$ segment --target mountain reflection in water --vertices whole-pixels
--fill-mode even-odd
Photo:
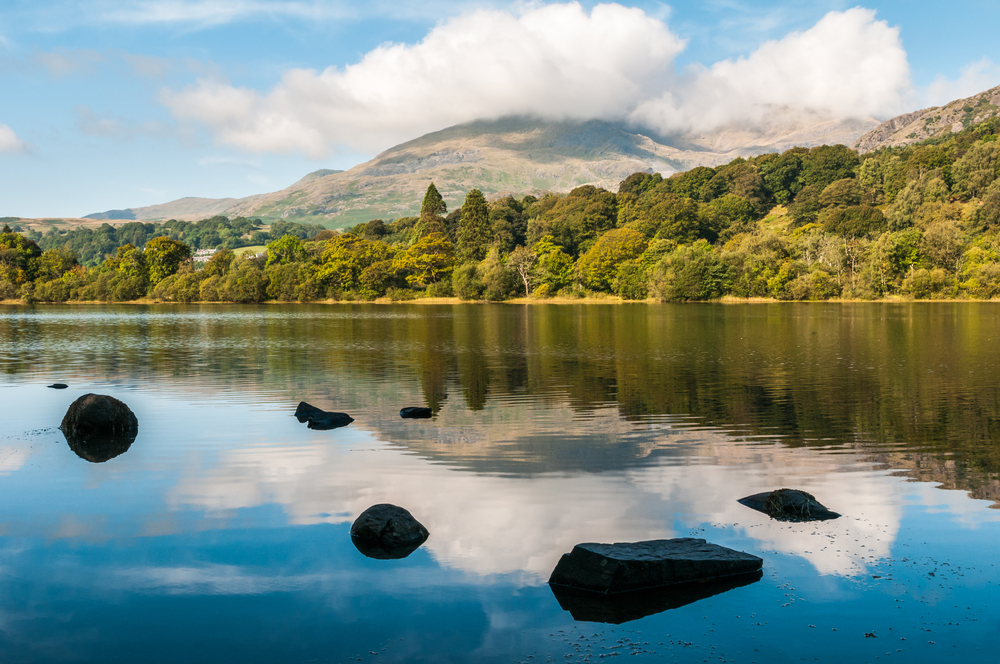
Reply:
[[[869,644],[835,640],[901,625],[940,630],[943,624],[996,624],[985,597],[996,588],[981,542],[996,541],[998,484],[1000,310],[990,304],[618,306],[154,306],[6,307],[0,311],[0,482],[0,580],[0,654],[8,661],[64,661],[75,651],[83,661],[125,661],[153,642],[157,661],[188,659],[190,652],[129,621],[152,614],[206,644],[203,661],[237,652],[258,662],[283,658],[294,641],[303,656],[341,661],[374,652],[388,661],[511,661],[532,652],[579,654],[585,641],[544,583],[561,554],[577,543],[696,536],[765,558],[764,580],[685,605],[678,600],[646,603],[657,611],[612,614],[669,645],[668,633],[709,635],[702,618],[728,626],[726,642],[707,642],[688,659],[700,662],[713,646],[780,662],[787,653],[867,658]],[[75,397],[98,390],[127,402],[143,424],[134,446],[104,464],[80,463],[54,427]],[[352,546],[347,528],[363,510],[385,501],[418,513],[433,537],[403,560],[370,560]],[[741,506],[736,499],[785,486],[806,490],[843,517],[817,523],[781,523]],[[314,432],[291,415],[300,400],[354,417],[349,427]],[[548,637],[562,629],[577,636],[580,650],[560,651]],[[401,419],[400,407],[432,407],[433,419]],[[960,577],[947,577],[944,555],[962,557]],[[600,619],[593,607],[577,608],[573,615]],[[795,630],[824,621],[825,633]],[[120,654],[107,658],[107,643],[121,643]],[[56,379],[71,385],[64,391],[44,387]],[[107,617],[99,627],[83,615]]]

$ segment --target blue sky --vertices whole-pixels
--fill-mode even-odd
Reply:
[[[151,205],[185,196],[236,197],[276,190],[319,168],[348,168],[402,141],[459,122],[512,112],[563,118],[623,118],[667,132],[711,128],[712,124],[758,119],[776,104],[832,115],[869,115],[880,118],[969,95],[1000,83],[999,3],[981,0],[942,5],[922,0],[853,3],[819,0],[800,2],[713,0],[707,2],[584,4],[431,2],[404,4],[375,1],[362,4],[329,0],[55,0],[48,2],[5,0],[0,4],[0,216],[78,216],[107,209]]]

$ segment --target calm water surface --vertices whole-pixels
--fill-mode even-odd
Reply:
[[[917,304],[652,305],[3,307],[0,322],[0,662],[592,662],[612,656],[674,662],[937,661],[995,657],[1000,627],[997,556],[1000,533],[1000,308],[994,304]],[[694,536],[764,557],[761,581],[618,625],[574,620],[545,583],[559,556],[580,541],[610,542]],[[76,457],[57,427],[69,403],[89,391],[113,395],[129,404],[140,420],[139,436],[127,452],[102,464]],[[371,560],[351,545],[349,527],[359,512],[380,501],[406,506],[432,533],[427,543],[403,561]],[[822,523],[778,523],[735,502],[742,496],[784,486],[804,488],[844,517]],[[355,423],[332,431],[311,431],[290,416],[299,400],[353,415]],[[431,420],[401,420],[397,410],[415,404],[435,409]]]

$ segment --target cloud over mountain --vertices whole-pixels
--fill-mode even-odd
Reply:
[[[185,89],[163,91],[162,100],[177,118],[207,125],[217,142],[253,152],[302,152],[318,158],[343,147],[366,151],[377,150],[424,133],[469,120],[517,114],[559,119],[631,119],[665,133],[708,129],[735,121],[760,120],[775,104],[833,116],[891,115],[904,107],[912,92],[908,63],[896,29],[876,19],[874,11],[858,8],[829,14],[809,30],[763,44],[749,56],[678,72],[675,62],[686,43],[663,22],[639,9],[613,4],[598,5],[589,12],[576,3],[541,6],[531,5],[518,13],[483,9],[443,21],[416,44],[385,44],[368,53],[356,64],[322,71],[289,69],[272,89],[264,93],[208,77]]]

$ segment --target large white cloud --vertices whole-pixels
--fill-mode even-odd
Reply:
[[[903,107],[911,89],[907,61],[897,30],[876,19],[873,11],[858,8],[829,14],[810,30],[766,43],[749,56],[678,74],[674,62],[686,43],[663,22],[639,9],[612,4],[597,5],[589,13],[577,3],[542,6],[532,5],[519,13],[482,9],[442,22],[416,45],[387,44],[370,51],[357,64],[321,71],[292,69],[266,94],[216,79],[204,79],[181,91],[166,90],[161,97],[177,118],[207,124],[217,142],[256,152],[300,151],[318,157],[344,146],[363,151],[380,149],[446,126],[475,119],[525,114],[554,118],[629,118],[664,132],[704,129],[738,120],[760,118],[776,104],[842,117],[891,115]]]
[[[704,130],[735,121],[760,121],[772,112],[775,106],[801,108],[832,117],[890,116],[902,111],[912,94],[907,57],[900,40],[898,29],[876,20],[874,11],[856,8],[841,12],[830,12],[808,31],[791,34],[780,40],[766,42],[749,56],[715,63],[711,68],[692,73],[679,85],[640,105],[632,117],[666,131]]]
[[[27,151],[27,144],[19,138],[11,128],[4,124],[0,124],[0,154],[7,153],[21,153]]]

